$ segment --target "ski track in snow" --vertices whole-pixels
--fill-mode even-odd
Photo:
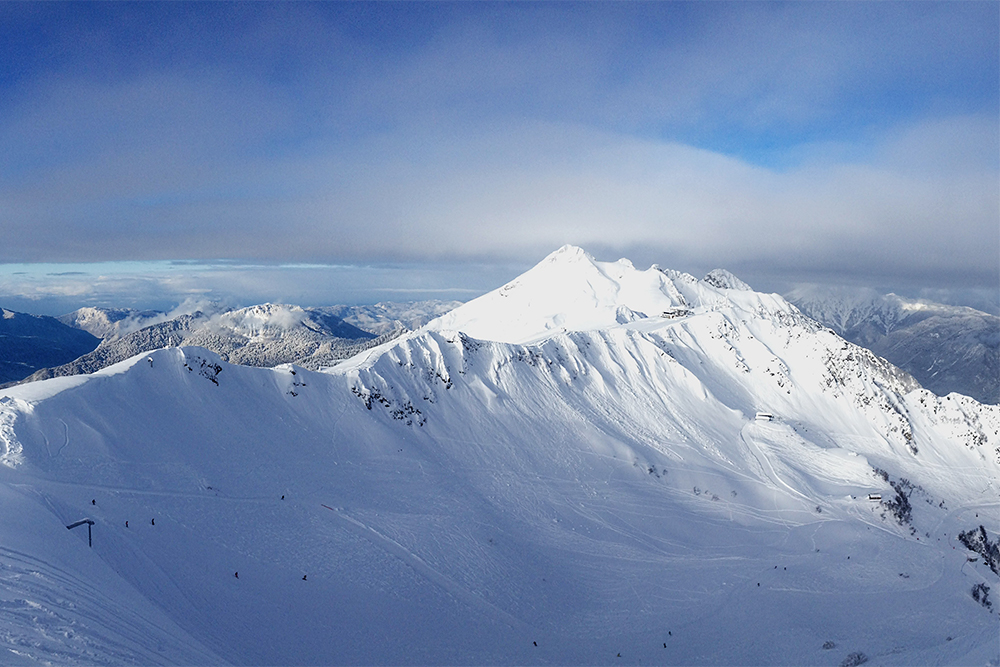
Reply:
[[[62,454],[63,450],[69,445],[70,440],[69,431],[69,427],[63,419],[58,419],[63,426],[64,432],[64,442],[59,448],[53,456],[53,458],[58,457]],[[46,438],[46,446],[48,449],[48,442]]]
[[[44,664],[76,663],[81,661],[105,665],[130,664],[165,664],[165,658],[147,644],[151,625],[149,621],[133,614],[122,614],[117,600],[108,597],[103,591],[69,571],[30,555],[0,546],[0,646],[21,658]],[[181,637],[174,637],[178,644],[184,641]]]
[[[529,626],[510,614],[490,603],[429,565],[417,555],[397,542],[341,510],[323,504],[322,506],[334,513],[334,515],[349,525],[360,534],[378,545],[382,549],[400,559],[422,576],[431,581],[456,598],[471,607],[478,608],[500,619],[512,627],[523,632],[528,630]]]

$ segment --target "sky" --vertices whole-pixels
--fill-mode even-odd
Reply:
[[[724,266],[760,290],[782,291],[801,283],[855,285],[1000,309],[1000,4],[992,2],[309,3],[0,3],[0,306],[56,315],[86,304],[163,308],[194,297],[243,304],[274,300],[312,305],[434,298],[466,300],[504,283],[565,243],[580,245],[603,261],[627,257],[640,267],[654,263],[698,275]]]

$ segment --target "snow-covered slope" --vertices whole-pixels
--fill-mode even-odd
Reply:
[[[961,396],[936,397],[893,366],[816,324],[777,296],[756,294],[722,271],[699,280],[684,274],[596,261],[576,248],[564,248],[511,284],[320,374],[291,366],[268,369],[229,365],[207,349],[184,347],[144,354],[96,373],[19,386],[0,393],[0,487],[16,511],[0,516],[0,553],[0,644],[13,659],[67,663],[228,662],[240,664],[858,664],[861,654],[877,664],[984,664],[998,659],[996,614],[971,596],[981,583],[996,593],[996,573],[957,538],[983,523],[990,544],[997,540],[1000,410]],[[116,604],[87,605],[90,589],[58,585],[86,580]],[[92,550],[81,530],[62,527],[87,516],[95,521]]]
[[[955,391],[991,404],[1000,403],[1000,317],[969,308],[900,297],[894,294],[882,295],[870,290],[851,290],[811,287],[802,287],[788,295],[789,300],[805,313],[851,341],[864,346],[909,372],[926,388],[941,396]]]

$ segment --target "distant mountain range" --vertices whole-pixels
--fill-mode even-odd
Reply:
[[[913,375],[924,387],[940,396],[955,392],[972,397],[983,403],[1000,404],[1000,317],[969,308],[901,297],[894,294],[882,295],[870,290],[850,290],[841,288],[809,287],[797,289],[785,297],[808,316],[829,327],[848,340],[869,349]]]
[[[432,319],[462,304],[458,301],[425,300],[413,302],[382,302],[372,305],[339,305],[304,309],[323,318],[336,318],[365,332],[380,335],[399,329],[414,330]],[[69,326],[86,331],[101,339],[119,338],[138,330],[184,316],[194,312],[167,313],[162,311],[115,308],[84,307],[55,319]],[[207,321],[210,317],[231,312],[243,312],[219,306],[207,305],[198,309],[200,321]],[[276,306],[271,303],[252,308],[267,308],[275,313],[282,309],[293,309],[297,306]],[[233,323],[239,316],[233,315],[224,319]],[[354,337],[354,332],[348,331],[347,338]]]
[[[230,363],[264,367],[292,363],[311,369],[330,365],[412,328],[417,328],[434,317],[453,308],[458,302],[427,301],[407,303],[382,303],[371,306],[341,306],[310,308],[288,305],[265,304],[238,309],[218,309],[175,315],[154,311],[86,307],[56,319],[12,313],[6,321],[20,322],[20,347],[6,346],[4,355],[11,370],[0,385],[94,372],[140,353],[180,345],[195,345],[211,350]],[[84,339],[88,344],[73,353],[54,343],[56,332],[65,337]]]
[[[123,308],[84,307],[56,319],[66,325],[86,331],[101,339],[114,339],[131,332],[173,318],[165,312],[152,310],[138,310]]]
[[[114,320],[122,311],[112,311],[111,316],[102,318],[106,313],[88,313],[89,317],[80,318],[86,325],[113,333],[94,350],[66,364],[37,371],[29,377],[28,381],[93,372],[138,354],[166,347],[193,345],[211,350],[230,363],[253,366],[270,367],[285,363],[292,363],[313,369],[332,364],[372,345],[377,336],[317,310],[285,305],[265,304],[208,315],[200,311],[151,324],[121,335],[121,323],[140,319],[133,315]],[[383,336],[392,337],[391,331]]]
[[[459,301],[424,300],[413,302],[381,302],[374,305],[320,307],[315,310],[340,318],[345,322],[365,331],[379,335],[398,329],[415,330],[433,319],[450,311],[463,304]]]
[[[40,369],[67,363],[94,350],[100,342],[100,338],[80,329],[68,326],[55,318],[19,313],[0,308],[0,385],[21,380]]]
[[[5,311],[0,326],[0,386],[16,382],[92,372],[137,354],[167,346],[196,345],[212,350],[231,363],[259,366],[293,363],[312,369],[332,364],[374,344],[374,338],[395,336],[399,331],[414,330],[461,305],[458,301],[428,301],[352,306],[344,305],[314,308],[268,304],[239,309],[211,308],[191,313],[173,314],[160,311],[86,307],[55,319]],[[795,289],[785,297],[802,312],[852,342],[869,349],[911,374],[920,384],[941,397],[955,391],[989,404],[1000,404],[1000,317],[969,308],[879,294],[872,290],[814,287]],[[715,270],[704,279],[715,287],[750,289],[728,271]]]

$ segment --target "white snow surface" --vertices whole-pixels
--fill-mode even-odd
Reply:
[[[597,261],[581,248],[567,245],[554,252],[533,268],[504,286],[457,308],[428,324],[430,330],[459,330],[474,337],[512,343],[530,343],[554,331],[580,331],[601,329],[648,318],[673,317],[695,308],[700,312],[725,303],[727,291],[683,273],[663,270],[655,266],[645,271],[636,270],[629,260],[623,259],[613,263]]]
[[[998,594],[996,575],[957,540],[958,532],[982,526],[996,540],[1000,462],[1000,410],[956,394],[937,398],[896,368],[804,317],[778,296],[753,293],[730,274],[700,281],[681,273],[598,262],[578,248],[565,247],[516,280],[426,325],[323,372],[229,365],[207,350],[189,347],[159,350],[89,375],[32,383],[0,392],[0,664],[841,664],[860,652],[873,664],[1000,664],[996,613],[973,600],[970,589],[983,582]],[[902,523],[891,510],[898,486],[912,510]],[[87,547],[86,525],[67,532],[66,524],[92,518],[94,547]],[[772,413],[775,421],[756,421],[757,411]]]

